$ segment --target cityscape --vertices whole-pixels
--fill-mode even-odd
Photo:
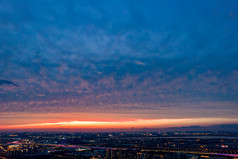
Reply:
[[[0,159],[238,159],[238,0],[0,0]]]
[[[238,158],[238,133],[224,132],[161,132],[114,132],[108,133],[104,132],[96,133],[51,133],[41,132],[4,133],[0,133],[0,155],[2,159],[29,158],[35,159],[40,158],[53,159],[57,158],[62,159],[70,158],[75,159],[152,159],[167,159],[171,158],[182,159],[203,159],[207,158],[216,159],[233,159]]]

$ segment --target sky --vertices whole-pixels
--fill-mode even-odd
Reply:
[[[89,128],[93,127],[98,128],[159,127],[200,125],[200,126],[238,123],[238,0],[170,0],[166,1],[158,0],[84,0],[80,1],[76,0],[0,0],[0,129],[14,129],[27,128],[32,129],[49,127],[54,128]]]

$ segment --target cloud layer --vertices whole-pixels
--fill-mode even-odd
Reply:
[[[237,44],[238,38],[238,4],[236,0],[183,1],[171,0],[171,2],[146,1],[68,1],[64,0],[40,1],[26,0],[22,1],[12,0],[13,1],[2,0],[0,4],[0,104],[1,112],[52,112],[61,113],[65,111],[70,112],[78,111],[83,112],[145,113],[149,115],[164,109],[188,110],[193,109],[198,112],[197,116],[207,109],[215,110],[206,116],[214,116],[219,115],[221,110],[237,110],[238,100],[238,48]],[[235,116],[236,112],[231,112],[225,116]]]

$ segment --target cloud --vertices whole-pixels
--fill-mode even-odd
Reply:
[[[114,1],[86,2],[57,0],[36,2],[28,0],[23,2],[3,0],[0,6],[0,77],[4,79],[10,79],[15,82],[1,80],[0,85],[20,86],[16,88],[0,88],[1,109],[8,112],[21,111],[65,111],[64,107],[69,111],[112,111],[116,110],[120,112],[151,110],[159,110],[163,108],[189,109],[192,107],[198,109],[221,108],[220,102],[230,110],[235,109],[238,99],[238,67],[237,44],[238,38],[236,17],[230,17],[230,13],[236,13],[236,1],[219,1],[199,2],[194,3],[173,1],[175,3],[154,1],[145,2],[129,1]]]
[[[5,80],[1,80],[0,78],[0,86],[7,85],[9,85],[17,87],[19,86],[11,81]]]
[[[135,63],[139,65],[145,66],[145,63],[144,63],[140,61],[135,60]]]

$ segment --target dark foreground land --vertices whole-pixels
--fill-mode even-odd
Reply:
[[[201,159],[209,158],[216,159],[233,159],[238,158],[238,132],[138,132],[102,133],[32,133],[27,132],[23,133],[0,133],[0,159],[16,159],[14,158],[38,159],[42,158],[49,159],[123,159]]]

